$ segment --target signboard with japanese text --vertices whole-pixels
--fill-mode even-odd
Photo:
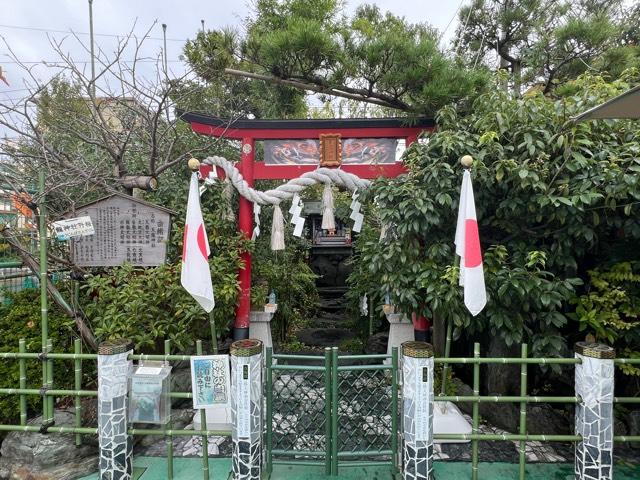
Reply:
[[[91,235],[72,239],[72,257],[75,264],[82,267],[101,266],[120,266],[126,263],[136,266],[156,266],[164,263],[166,256],[166,243],[169,237],[171,214],[170,210],[124,195],[112,195],[76,210],[76,215],[89,216],[96,233]]]
[[[88,216],[82,216],[76,218],[61,220],[53,222],[54,231],[58,240],[63,241],[67,240],[71,238],[93,235],[95,232],[91,218]]]
[[[251,403],[250,398],[251,385],[250,368],[250,364],[242,364],[235,372],[235,385],[237,385],[236,425],[238,438],[242,439],[246,439],[250,438]]]
[[[429,380],[429,374],[428,367],[416,368],[414,400],[415,404],[415,441],[429,441],[429,407],[427,399],[429,398],[429,387],[431,387]]]
[[[207,356],[191,356],[192,395],[193,393],[193,409],[199,409],[217,406],[230,406],[230,382],[229,359],[229,355],[211,355]]]

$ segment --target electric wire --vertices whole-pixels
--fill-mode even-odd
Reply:
[[[32,27],[13,25],[4,24],[0,24],[0,28],[5,28],[35,31],[55,33],[59,33],[81,35],[91,35],[87,32],[80,32],[69,30],[62,30],[50,29],[38,27]],[[129,34],[119,35],[115,34],[95,33],[94,32],[94,36],[117,38],[125,38],[129,36]],[[188,39],[167,38],[166,41],[186,42]],[[143,37],[147,39],[163,41],[164,39],[161,37]]]
[[[441,33],[439,39],[439,41],[443,38],[451,24],[456,17],[461,7],[465,0],[461,0],[456,10],[444,29]]]
[[[18,61],[14,60],[8,61],[0,60],[0,64],[43,64],[52,65],[59,64],[66,65],[66,63],[60,60],[56,60],[50,61],[46,60],[34,61]],[[134,61],[137,63],[155,63],[161,61],[159,60],[152,59],[148,59],[126,60],[120,60],[120,62],[127,63],[134,63]],[[73,63],[78,64],[88,64],[92,62],[88,60],[79,61],[73,60]],[[185,61],[178,59],[173,60],[167,60],[168,63],[176,63],[183,62]]]

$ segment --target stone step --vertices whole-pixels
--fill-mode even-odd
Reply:
[[[330,287],[317,287],[318,294],[323,298],[331,298],[342,297],[348,291],[348,287],[338,286],[332,286]]]
[[[321,298],[319,304],[319,308],[325,310],[330,310],[345,309],[347,302],[347,300],[343,297],[339,298]]]
[[[357,336],[356,332],[350,329],[340,328],[306,328],[297,332],[296,335],[299,341],[307,345],[317,347],[330,347],[339,346],[339,344],[345,340],[353,339]]]
[[[340,321],[344,320],[348,318],[347,312],[343,309],[340,311],[335,310],[333,311],[319,311],[316,320],[333,320]]]
[[[314,328],[323,329],[337,329],[344,328],[345,321],[336,321],[320,319],[316,319],[309,324]]]
[[[332,319],[337,319],[344,318],[348,317],[347,309],[343,307],[344,308],[325,309],[319,308],[317,314],[317,318],[321,319],[325,318]]]

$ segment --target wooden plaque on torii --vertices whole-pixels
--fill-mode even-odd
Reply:
[[[340,166],[342,162],[342,157],[341,134],[319,134],[320,148],[320,166],[323,167],[335,168]]]

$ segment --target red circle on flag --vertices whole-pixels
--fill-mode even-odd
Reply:
[[[208,259],[206,240],[206,236],[204,228],[204,225],[201,223],[198,229],[197,236],[197,241],[198,247],[205,260],[209,260]]]
[[[467,219],[465,222],[465,250],[464,252],[465,268],[471,268],[479,266],[482,262],[482,258],[477,221],[473,219]]]

